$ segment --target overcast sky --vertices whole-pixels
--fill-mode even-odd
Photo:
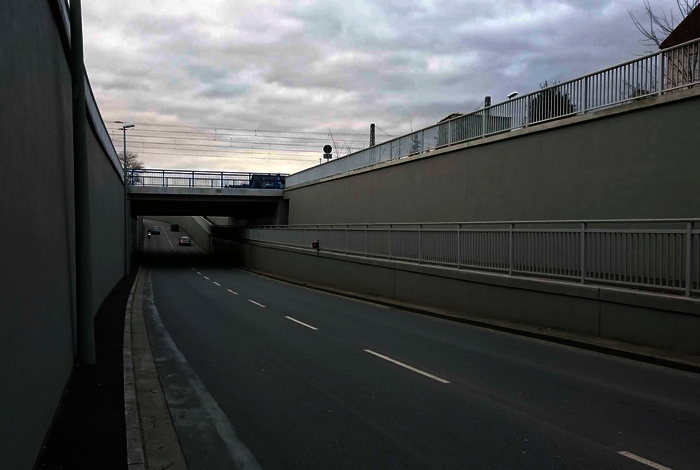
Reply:
[[[469,0],[305,1],[126,1],[104,0],[83,2],[86,66],[104,121],[121,119],[137,122],[252,129],[366,133],[372,121],[386,133],[396,135],[431,124],[451,113],[473,111],[487,94],[499,103],[510,91],[529,92],[538,89],[541,82],[565,80],[630,59],[645,51],[626,9],[642,13],[642,0],[520,1]],[[173,161],[145,154],[142,158],[148,166],[291,172],[314,162],[255,159],[180,157]],[[652,4],[668,9],[675,5],[675,0],[652,0]]]

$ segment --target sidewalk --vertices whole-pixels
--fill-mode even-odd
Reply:
[[[140,266],[134,265],[131,269],[131,274],[120,281],[105,299],[95,318],[95,336],[97,363],[93,365],[74,365],[52,423],[34,467],[35,470],[54,469],[97,469],[106,470],[127,468],[127,451],[124,406],[123,359],[124,318],[127,300]]]

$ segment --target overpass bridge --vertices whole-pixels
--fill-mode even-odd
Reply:
[[[127,171],[128,196],[131,216],[152,215],[221,215],[242,219],[262,219],[274,217],[283,198],[286,174],[235,172],[223,172],[188,170],[142,169],[131,169]]]

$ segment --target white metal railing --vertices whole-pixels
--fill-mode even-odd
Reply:
[[[235,238],[310,249],[313,241],[319,241],[319,250],[356,256],[396,260],[412,263],[438,265],[459,269],[481,270],[507,274],[554,278],[589,284],[619,285],[638,289],[682,293],[687,296],[700,293],[700,231],[695,227],[700,219],[652,219],[648,220],[605,220],[448,223],[406,224],[370,224],[267,226],[242,228],[219,226],[230,231]],[[213,238],[214,251],[225,252],[229,242],[220,238]]]
[[[243,188],[266,189],[284,189],[286,174],[251,173],[245,172],[226,172],[182,170],[146,169],[128,169],[127,174],[127,184],[131,186],[187,187],[192,188]]]
[[[287,187],[354,170],[383,162],[437,149],[492,135],[621,104],[694,86],[700,83],[700,39],[699,39],[564,82],[440,123],[301,171],[287,177]]]

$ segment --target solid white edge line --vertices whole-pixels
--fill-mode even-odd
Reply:
[[[208,277],[204,276],[204,279],[209,280],[210,280]]]
[[[198,275],[201,275],[201,272],[196,271]]]
[[[620,451],[617,453],[631,459],[655,469],[660,470],[671,470],[670,468],[656,463],[632,453],[625,451]]]
[[[292,321],[304,326],[313,330],[318,330],[318,329],[312,326],[307,324],[288,316],[285,316],[285,318]]]
[[[222,285],[217,282],[213,281],[214,284],[218,286],[220,286]]]
[[[227,289],[228,291],[235,295],[239,295],[238,294],[230,289]]]
[[[413,367],[390,358],[381,354],[375,352],[371,350],[365,349],[364,351],[371,354],[393,363],[400,366],[435,380],[444,384],[449,384],[450,382],[446,380],[426,372],[420,370]]]
[[[261,304],[250,299],[248,299],[248,301],[259,306],[263,308],[265,308],[265,306]]]

